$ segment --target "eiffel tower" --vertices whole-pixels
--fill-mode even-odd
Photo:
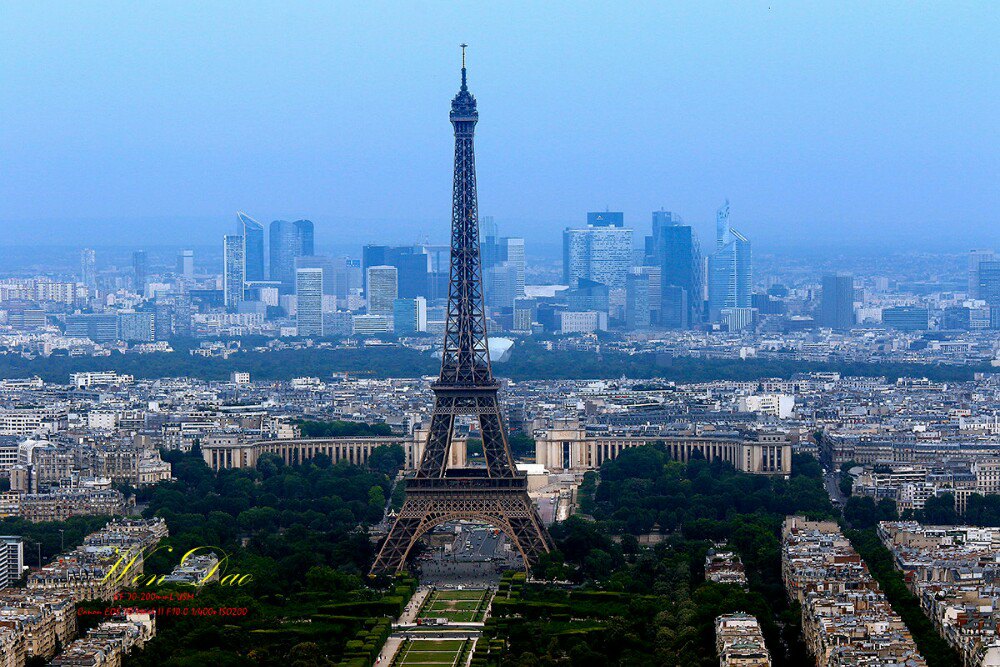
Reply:
[[[435,401],[426,447],[415,476],[406,480],[406,500],[373,565],[372,574],[404,570],[409,552],[422,535],[439,524],[460,519],[481,520],[504,532],[521,555],[526,569],[551,548],[551,541],[528,494],[526,475],[517,472],[510,452],[498,398],[499,383],[493,377],[489,353],[484,308],[479,238],[477,193],[473,136],[478,117],[476,101],[467,88],[464,43],[462,47],[461,89],[452,102],[450,116],[455,138],[449,297],[442,363],[439,379],[432,385]],[[476,416],[482,435],[485,468],[447,468],[456,417],[462,415]]]

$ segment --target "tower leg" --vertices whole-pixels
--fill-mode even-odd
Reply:
[[[440,524],[461,519],[482,521],[502,531],[522,556],[526,570],[536,563],[541,554],[551,550],[550,539],[531,500],[524,491],[503,491],[480,495],[415,492],[411,490],[399,514],[372,567],[371,574],[395,573],[405,569],[407,558],[413,546],[424,534]]]

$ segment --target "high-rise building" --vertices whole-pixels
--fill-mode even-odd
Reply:
[[[661,286],[660,298],[659,325],[664,328],[677,329],[687,329],[692,325],[689,317],[692,310],[690,306],[691,295],[682,287],[674,285]]]
[[[87,288],[92,298],[97,287],[96,264],[96,254],[94,250],[88,248],[81,251],[81,281]]]
[[[483,216],[480,228],[480,242],[482,269],[485,284],[488,294],[488,280],[486,276],[492,268],[501,262],[497,225],[496,224],[493,216]]]
[[[728,199],[717,213],[717,228],[716,251],[709,258],[709,278],[708,285],[709,319],[714,322],[720,320],[723,308],[750,308],[752,304],[751,290],[752,282],[752,262],[751,243],[744,235],[731,227],[729,216],[729,204]]]
[[[433,291],[430,284],[432,257],[424,246],[401,246],[395,247],[375,245],[368,245],[363,248],[362,258],[365,274],[363,287],[367,295],[367,268],[378,266],[392,266],[397,269],[398,293],[401,298],[413,298],[417,296],[431,297]]]
[[[18,535],[9,535],[5,536],[0,536],[0,549],[5,557],[0,557],[0,560],[6,563],[6,566],[0,574],[0,583],[5,587],[11,586],[21,578],[24,568],[23,537]]]
[[[344,256],[339,258],[335,264],[336,288],[336,295],[338,299],[346,299],[362,287],[363,277],[363,273],[360,260]]]
[[[720,320],[727,330],[732,332],[745,330],[752,327],[756,319],[757,314],[756,310],[751,307],[727,307],[722,309],[720,316]]]
[[[192,306],[190,297],[186,292],[177,299],[173,314],[173,332],[177,335],[183,337],[190,337],[192,333]]]
[[[483,274],[484,285],[486,283],[485,303],[494,310],[513,307],[515,301],[518,297],[518,273],[516,267],[511,262],[503,262],[492,267]]]
[[[322,336],[324,332],[323,327],[323,311],[322,313],[324,272],[322,268],[298,268],[296,272],[296,312],[297,336]]]
[[[271,222],[269,231],[270,259],[270,279],[281,283],[281,291],[286,294],[292,293],[295,288],[295,258],[314,255],[314,231],[313,222],[306,220],[300,220],[293,222],[279,220]]]
[[[114,314],[92,313],[72,314],[66,316],[66,323],[65,336],[73,338],[87,338],[96,343],[111,342],[119,339],[118,326],[118,317]]]
[[[976,272],[976,294],[975,298],[986,301],[988,305],[995,307],[1000,306],[1000,261],[993,259],[982,259],[977,263]]]
[[[835,329],[846,329],[854,326],[854,300],[855,294],[853,276],[847,275],[827,275],[822,278],[822,290],[819,321],[821,325]]]
[[[571,287],[579,278],[602,283],[613,289],[626,289],[626,277],[632,265],[632,230],[619,225],[610,223],[583,228],[566,228],[563,233],[563,281]]]
[[[643,266],[638,269],[648,278],[648,297],[650,309],[650,323],[660,323],[660,312],[662,308],[661,266]]]
[[[535,299],[525,298],[520,298],[515,300],[513,311],[513,325],[512,330],[520,332],[530,332],[535,321],[537,303]]]
[[[398,295],[403,298],[414,298],[418,296],[427,296],[429,292],[428,282],[430,258],[419,245],[407,247],[393,248],[389,251],[388,264],[397,267],[397,277]]]
[[[399,336],[411,335],[427,331],[427,310],[426,299],[421,297],[413,298],[397,298],[394,302],[393,320],[395,333]]]
[[[1000,260],[983,260],[978,263],[977,272],[977,298],[985,302],[990,310],[991,328],[1000,328]]]
[[[295,258],[295,263],[296,269],[309,268],[321,269],[323,273],[323,295],[336,295],[337,291],[337,271],[335,262],[332,258],[325,256],[304,256]]]
[[[132,253],[133,279],[133,287],[135,292],[139,294],[144,294],[148,273],[148,260],[146,251],[136,251]]]
[[[668,211],[660,210],[652,213],[652,234],[647,243],[650,256],[647,261],[660,269],[660,292],[667,287],[678,287],[684,289],[687,312],[681,313],[671,311],[666,319],[657,323],[670,328],[686,328],[691,324],[701,320],[701,300],[698,296],[702,290],[702,264],[700,250],[696,235],[692,227],[684,224],[680,216]]]
[[[574,286],[564,292],[569,310],[574,311],[595,311],[607,314],[609,310],[609,287],[603,283],[580,278]]]
[[[944,330],[983,330],[991,327],[991,312],[989,306],[985,307],[972,305],[977,302],[965,302],[970,305],[944,307],[940,322],[940,328]]]
[[[496,309],[513,307],[513,299],[524,297],[526,263],[523,238],[498,236],[497,226],[491,216],[485,216],[481,225],[480,240],[485,303],[491,308]],[[498,281],[495,285],[494,278]]]
[[[369,314],[392,316],[394,308],[394,303],[398,295],[398,272],[395,266],[382,265],[384,266],[372,266],[367,269],[367,283],[368,287],[367,296]]]
[[[505,237],[501,239],[501,246],[506,263],[510,264],[515,276],[515,292],[516,298],[520,298],[525,295],[526,273],[526,260],[524,239],[517,237]]]
[[[194,276],[194,250],[181,250],[177,259],[177,267],[176,271],[177,275],[182,276],[186,278],[190,278]]]
[[[261,281],[266,279],[265,269],[264,230],[263,225],[239,210],[237,214],[237,234],[244,238],[244,281]]]
[[[883,309],[882,314],[882,321],[885,326],[904,331],[918,331],[928,329],[929,321],[929,313],[927,307],[909,306],[897,306]]]
[[[640,269],[636,268],[631,271],[627,277],[625,313],[625,326],[627,331],[634,331],[648,328],[650,324],[649,285],[649,276]]]
[[[390,246],[369,244],[362,247],[362,287],[363,291],[367,296],[367,272],[368,268],[376,266],[384,266],[389,265],[387,258],[387,254],[390,249]]]
[[[156,341],[168,340],[173,334],[174,308],[171,304],[165,303],[157,302],[154,306],[154,336]]]
[[[155,321],[153,312],[123,312],[118,314],[118,336],[120,340],[131,342],[151,342],[155,340]]]
[[[993,261],[997,259],[995,251],[988,249],[970,250],[969,261],[969,271],[968,286],[969,298],[973,299],[977,299],[981,298],[979,294],[979,267],[981,263]]]
[[[227,309],[234,312],[238,309],[239,305],[244,299],[244,287],[245,279],[244,274],[243,237],[235,235],[224,235],[224,255],[223,288],[224,303]]]

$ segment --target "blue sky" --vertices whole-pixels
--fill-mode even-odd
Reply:
[[[587,3],[326,3],[210,2],[6,2],[0,13],[0,219],[5,243],[212,243],[232,228],[237,208],[261,220],[312,218],[321,244],[445,239],[449,213],[452,144],[447,107],[458,86],[459,42],[469,42],[469,83],[481,106],[477,138],[481,213],[494,215],[503,232],[555,244],[562,226],[580,223],[588,209],[624,209],[627,223],[646,234],[652,209],[675,210],[710,238],[714,209],[729,196],[734,224],[762,247],[804,243],[1000,246],[1000,168],[1000,3]]]

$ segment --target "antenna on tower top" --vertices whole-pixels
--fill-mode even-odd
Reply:
[[[462,43],[460,46],[462,50],[462,70],[461,68],[462,79],[461,90],[467,90],[466,67],[466,49],[468,45],[466,43]]]

